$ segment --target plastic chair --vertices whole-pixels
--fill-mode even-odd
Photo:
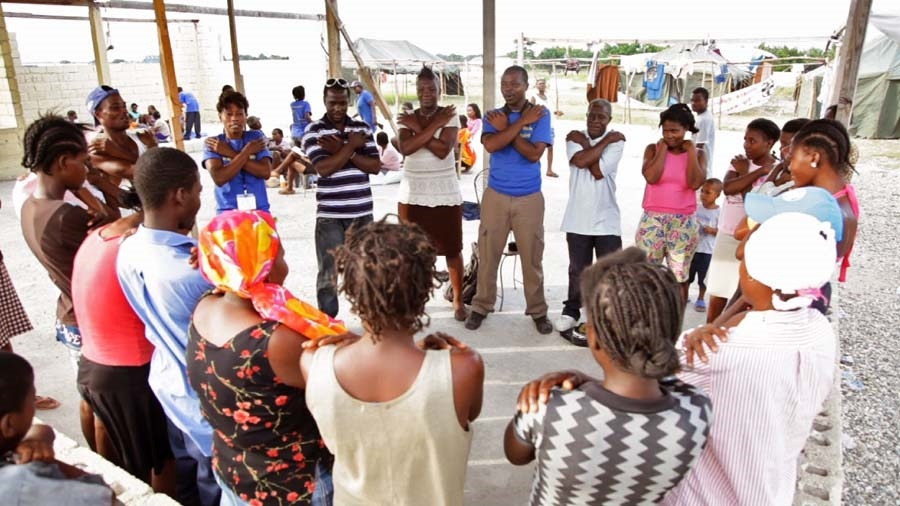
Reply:
[[[513,291],[517,290],[517,280],[515,274],[519,253],[516,247],[516,242],[509,240],[512,235],[511,231],[507,238],[507,246],[503,252],[499,266],[498,275],[500,282],[500,302],[498,311],[502,312],[504,301],[504,285],[503,268],[506,260],[511,257],[513,258]],[[476,174],[474,180],[475,194],[477,203],[481,206],[481,199],[483,191],[482,185],[480,184],[483,180],[485,170],[483,169]]]

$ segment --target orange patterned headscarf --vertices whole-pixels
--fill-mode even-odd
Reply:
[[[264,318],[278,321],[310,339],[345,333],[347,329],[341,321],[333,319],[313,306],[296,298],[283,286],[267,282],[267,278],[276,260],[280,246],[280,241],[273,218],[269,213],[262,211],[227,211],[218,215],[199,233],[200,269],[204,277],[218,288],[251,300],[254,308]]]

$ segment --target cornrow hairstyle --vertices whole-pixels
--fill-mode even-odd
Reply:
[[[88,149],[84,134],[86,130],[86,125],[73,123],[65,118],[51,112],[47,112],[27,127],[24,137],[22,165],[32,172],[42,171],[47,174],[51,174],[51,165],[59,156],[80,154]]]
[[[242,93],[235,91],[226,91],[220,95],[216,107],[217,112],[221,113],[228,105],[235,105],[241,108],[246,112],[249,108],[249,104],[246,98]]]
[[[667,109],[660,113],[660,119],[659,126],[662,126],[665,121],[672,121],[681,125],[687,130],[694,134],[698,133],[699,129],[695,125],[695,118],[689,106],[683,103],[677,103],[672,105]]]
[[[482,114],[479,106],[475,103],[471,103],[467,105],[467,107],[471,107],[475,113],[475,117],[479,119],[483,118],[482,117]]]
[[[199,177],[197,166],[191,156],[174,148],[160,147],[149,148],[136,162],[133,184],[144,210],[151,210],[160,209],[165,203],[170,192],[180,189],[191,189]]]
[[[696,87],[692,92],[692,94],[696,94],[702,96],[705,101],[708,101],[709,97],[709,92],[706,88],[702,87]]]
[[[679,364],[678,353],[674,345],[681,331],[683,301],[680,287],[671,271],[663,266],[649,263],[644,252],[635,246],[622,251],[605,256],[583,272],[581,279],[581,291],[589,322],[595,332],[597,349],[602,349],[624,371],[644,377],[658,379],[674,374]]]
[[[843,124],[835,120],[823,119],[811,120],[796,133],[792,141],[796,145],[800,145],[819,151],[830,163],[842,178],[848,181],[856,170],[850,160],[851,145],[849,135]]]
[[[781,129],[783,133],[795,134],[801,130],[804,126],[810,122],[810,119],[806,118],[796,118],[786,122]]]
[[[414,224],[388,222],[389,215],[380,220],[360,227],[354,226],[349,230],[344,244],[334,251],[335,268],[339,281],[338,290],[347,297],[352,309],[369,328],[376,342],[385,329],[417,332],[429,324],[430,319],[425,313],[425,306],[434,290],[438,285],[435,266],[436,252],[429,239],[420,227]]]
[[[25,400],[34,382],[33,368],[26,359],[12,352],[0,352],[0,417],[20,411],[25,407]]]
[[[781,131],[779,127],[771,120],[764,118],[758,118],[751,121],[746,128],[749,130],[754,130],[759,132],[774,143],[779,141]]]

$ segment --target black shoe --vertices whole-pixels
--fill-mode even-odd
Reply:
[[[542,316],[534,319],[534,323],[538,332],[545,335],[550,334],[553,330],[553,326],[546,316]]]
[[[470,313],[465,323],[465,328],[469,330],[477,330],[481,325],[486,316],[477,312],[473,310]]]
[[[441,283],[445,283],[449,281],[450,275],[448,271],[438,271],[435,275],[436,279]]]
[[[588,347],[588,343],[584,323],[560,333],[561,336],[575,346],[584,347]]]

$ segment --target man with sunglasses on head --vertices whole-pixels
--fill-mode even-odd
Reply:
[[[353,225],[361,226],[372,221],[373,203],[368,174],[377,174],[381,168],[379,153],[373,138],[372,130],[366,122],[353,120],[347,114],[350,96],[350,86],[344,79],[332,78],[326,82],[323,92],[323,98],[326,111],[325,115],[308,126],[302,140],[303,149],[319,176],[317,193],[317,215],[315,233],[316,254],[318,267],[317,284],[317,300],[319,309],[333,317],[337,315],[339,309],[335,280],[334,249],[343,244],[346,232]]]

